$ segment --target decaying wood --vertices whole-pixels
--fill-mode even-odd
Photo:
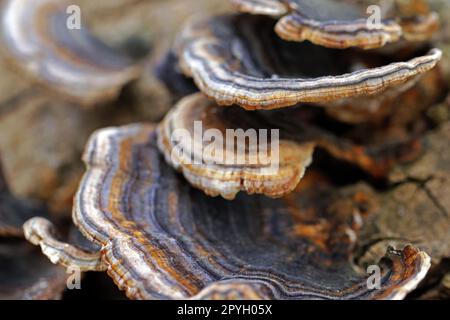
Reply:
[[[450,191],[450,155],[448,151],[450,147],[450,124],[446,123],[426,136],[425,141],[426,149],[421,157],[410,165],[397,167],[392,173],[390,178],[392,185],[391,190],[387,191],[380,202],[381,209],[365,227],[362,231],[362,246],[364,250],[363,257],[376,253],[378,248],[382,248],[386,245],[392,245],[396,246],[407,243],[413,243],[429,253],[432,258],[433,263],[438,264],[444,259],[448,259],[450,255],[450,200],[447,195]]]

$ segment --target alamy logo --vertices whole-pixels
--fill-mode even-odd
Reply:
[[[372,5],[368,6],[366,12],[369,16],[367,19],[366,23],[367,27],[369,30],[380,29],[383,27],[382,22],[382,17],[386,15],[390,9],[394,6],[394,4],[393,0],[381,0],[379,5]]]
[[[67,7],[66,12],[68,16],[66,22],[66,27],[70,30],[80,30],[81,28],[81,8],[77,5],[71,5]]]
[[[371,15],[367,18],[367,28],[370,30],[375,29],[379,29],[382,27],[381,22],[382,11],[380,6],[376,5],[370,5],[367,9],[367,14]]]
[[[377,265],[369,265],[366,271],[370,275],[366,282],[368,290],[377,290],[381,289],[381,270],[379,266]]]
[[[68,290],[80,290],[81,288],[81,270],[78,268],[73,266],[69,266],[66,271],[69,276],[68,277],[66,281],[66,286]]]
[[[171,142],[174,147],[171,154],[172,162],[177,163],[181,162],[188,164],[235,165],[247,166],[256,165],[267,168],[267,174],[273,174],[279,167],[279,129],[250,129],[246,130],[240,129],[225,129],[225,136],[222,131],[215,129],[208,129],[203,131],[202,121],[195,121],[193,135],[187,129],[175,129],[171,136]]]

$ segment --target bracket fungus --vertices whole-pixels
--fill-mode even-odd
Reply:
[[[53,265],[33,247],[23,239],[22,224],[33,215],[45,215],[45,211],[38,207],[24,201],[15,198],[8,190],[6,181],[3,176],[0,167],[0,300],[7,299],[55,299],[60,298],[65,288],[67,276],[63,268]]]
[[[412,159],[418,155],[420,150],[420,143],[414,139],[388,144],[361,145],[343,137],[339,137],[314,123],[313,119],[305,115],[304,109],[249,112],[237,107],[222,108],[200,93],[183,98],[166,117],[159,126],[159,147],[168,162],[176,169],[182,172],[189,182],[212,196],[220,195],[227,199],[233,199],[239,191],[245,191],[250,194],[261,193],[271,197],[280,197],[294,190],[303,176],[307,167],[311,164],[313,152],[316,147],[324,150],[336,159],[355,165],[377,177],[385,176],[395,164]],[[271,143],[273,138],[277,143]]]
[[[191,184],[202,189],[210,196],[220,195],[228,199],[233,199],[238,192],[243,190],[249,193],[262,193],[273,197],[277,197],[293,190],[297,185],[312,161],[314,142],[297,143],[282,139],[275,144],[271,141],[279,138],[278,130],[273,137],[273,130],[256,133],[259,128],[264,128],[256,122],[252,122],[252,115],[242,112],[231,119],[219,108],[215,108],[214,104],[201,94],[196,94],[182,100],[166,117],[159,129],[159,145],[168,162],[177,169],[181,170]],[[174,146],[177,130],[183,130],[187,134],[178,138],[180,143]],[[216,133],[217,137],[211,136],[211,141],[205,141],[205,135]],[[240,138],[238,131],[229,133],[234,128],[243,130]],[[196,122],[202,124],[206,128],[196,128]],[[253,140],[246,143],[247,138]]]
[[[404,38],[408,41],[427,41],[438,28],[438,15],[430,11],[425,0],[415,0],[369,1],[365,0],[361,1],[351,0],[347,1],[333,0],[230,0],[239,11],[254,14],[271,16],[279,19],[275,27],[277,34],[285,40],[294,41],[301,41],[308,40],[315,44],[327,47],[338,48],[359,47],[365,49],[372,49],[382,47],[389,43],[394,43]],[[372,21],[370,14],[380,21]]]
[[[342,196],[337,190],[318,185],[298,193],[291,193],[289,197],[275,200],[260,196],[241,195],[233,201],[209,197],[189,185],[167,165],[158,150],[156,133],[152,125],[139,124],[118,128],[109,128],[96,132],[88,143],[84,157],[88,169],[82,181],[74,203],[73,220],[80,230],[87,238],[101,246],[102,259],[109,274],[120,288],[126,290],[127,296],[136,299],[230,298],[297,299],[315,298],[320,299],[402,299],[425,275],[429,267],[429,258],[425,253],[410,246],[401,251],[389,250],[382,262],[381,289],[375,290],[366,288],[367,275],[350,262],[352,253],[360,226],[354,215],[360,212],[362,197],[350,197],[350,206],[338,209],[331,203],[355,193],[346,190]]]
[[[71,2],[55,0],[38,0],[25,2],[21,0],[8,0],[2,2],[0,19],[2,27],[0,34],[1,50],[9,61],[18,69],[26,72],[28,76],[34,80],[72,100],[85,105],[95,104],[116,98],[123,85],[139,76],[141,69],[140,64],[117,52],[90,34],[84,25],[79,28],[69,28],[67,24],[69,17],[66,11]]]
[[[47,256],[52,263],[61,265],[67,268],[76,268],[81,271],[104,271],[105,267],[101,260],[101,256],[99,251],[94,249],[90,251],[80,248],[75,245],[69,245],[65,242],[63,242],[57,238],[55,226],[50,221],[40,217],[34,217],[26,222],[23,227],[26,239],[33,244],[41,247],[43,254]]]
[[[371,53],[323,48],[307,43],[289,43],[278,38],[273,31],[273,22],[265,17],[241,15],[226,15],[212,18],[194,20],[184,28],[175,45],[175,51],[179,57],[181,68],[186,75],[192,77],[201,91],[222,105],[239,105],[247,109],[272,109],[291,106],[301,102],[322,103],[362,96],[371,96],[393,87],[402,85],[417,78],[434,67],[443,55],[439,49],[432,49],[428,53],[415,55],[407,61],[388,61]]]
[[[416,121],[424,111],[441,100],[446,91],[446,84],[442,76],[442,69],[438,66],[424,74],[417,79],[409,82],[402,86],[389,89],[384,92],[373,97],[362,96],[354,98],[340,100],[324,105],[325,110],[329,116],[341,122],[352,124],[389,123],[389,125],[401,128],[409,123]]]

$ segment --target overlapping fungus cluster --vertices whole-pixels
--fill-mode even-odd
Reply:
[[[425,112],[444,98],[447,89],[438,63],[443,53],[429,40],[438,29],[438,20],[425,1],[398,0],[383,2],[381,22],[374,28],[367,23],[367,8],[373,1],[297,0],[231,0],[235,11],[226,15],[193,18],[185,25],[156,73],[175,97],[182,97],[159,124],[141,123],[99,130],[90,137],[82,157],[87,169],[75,195],[72,216],[75,226],[91,242],[82,246],[72,237],[62,240],[46,217],[34,217],[24,224],[24,236],[55,263],[85,271],[105,271],[130,299],[403,299],[450,254],[450,221],[445,187],[450,181],[450,126],[446,123],[434,128]],[[132,62],[103,45],[85,31],[80,34],[60,28],[62,7],[54,0],[36,1],[25,7],[16,0],[4,1],[2,41],[7,57],[34,79],[76,103],[86,105],[115,100],[122,86],[141,75],[142,63]],[[202,161],[194,163],[173,149],[190,149],[191,141],[174,141],[173,136],[179,128],[195,137],[195,122],[224,135],[227,129],[279,129],[278,170],[268,172],[266,163],[250,163],[252,148],[223,148],[223,154],[246,159],[244,164],[216,163],[203,154],[193,156]],[[3,217],[2,205],[10,203],[20,211],[5,187],[0,208],[0,234],[22,235],[19,229],[1,224],[12,219]],[[380,287],[374,288],[367,285],[369,264],[381,267]],[[36,20],[43,24],[36,32],[29,26]],[[6,254],[22,243],[6,244]],[[38,31],[47,30],[52,37],[41,37]],[[36,14],[45,14],[47,19],[37,19]],[[202,138],[196,145],[207,147]],[[51,276],[51,284],[61,278]]]

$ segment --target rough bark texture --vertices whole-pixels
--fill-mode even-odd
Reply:
[[[448,285],[448,280],[445,276],[449,270],[448,259],[450,255],[450,202],[448,196],[450,189],[450,155],[448,151],[450,147],[450,123],[445,123],[439,128],[427,135],[425,139],[426,149],[421,157],[411,164],[396,168],[390,176],[391,184],[388,190],[378,195],[379,205],[378,214],[372,215],[362,229],[361,234],[357,259],[363,264],[366,260],[371,261],[383,254],[382,250],[389,245],[396,247],[411,243],[428,253],[432,260],[432,270],[428,276],[428,280],[424,282],[425,291],[429,290],[433,292],[425,292],[424,297],[431,298],[433,294],[445,294],[445,286]],[[433,285],[439,287],[433,289]]]

